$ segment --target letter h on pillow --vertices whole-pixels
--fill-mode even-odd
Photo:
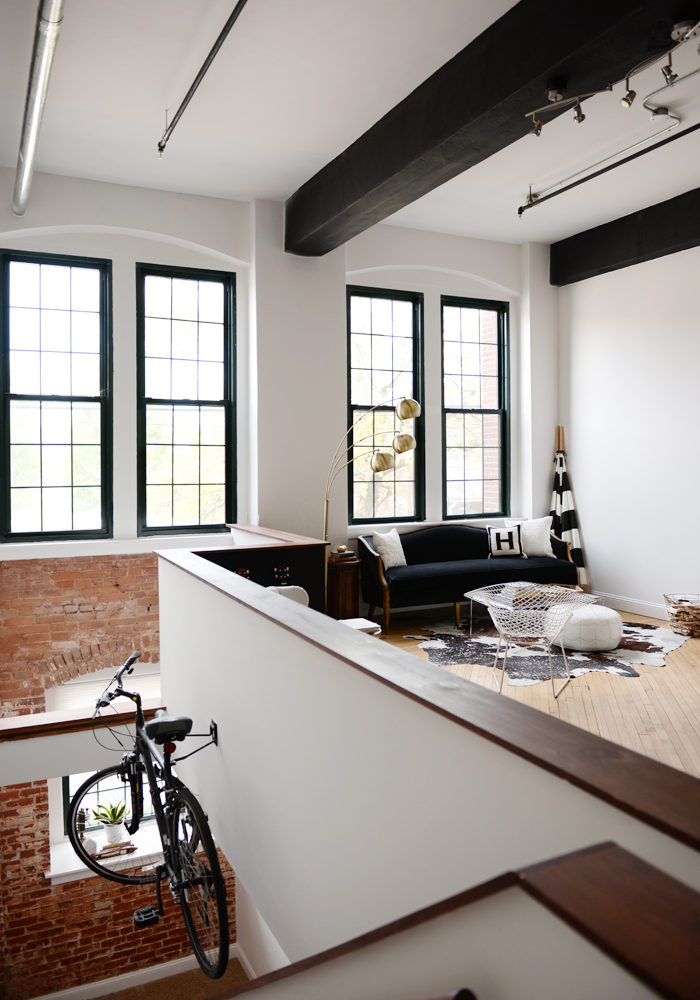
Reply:
[[[487,526],[489,549],[489,557],[505,556],[524,557],[522,542],[521,529],[520,524],[507,527],[499,527]]]

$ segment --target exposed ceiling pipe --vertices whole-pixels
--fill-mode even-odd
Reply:
[[[22,128],[12,206],[12,212],[19,217],[24,214],[28,200],[37,145],[55,49],[62,21],[64,0],[40,0],[38,11]]]

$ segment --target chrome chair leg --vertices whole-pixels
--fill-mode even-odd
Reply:
[[[550,675],[554,697],[557,699],[572,678],[563,644],[560,642],[562,653],[564,659],[566,675],[566,680],[561,685],[558,690],[555,689],[551,651],[551,645],[547,643],[550,667]]]
[[[499,632],[498,642],[492,671],[497,687],[497,692],[501,694],[506,672],[506,666],[509,644],[509,640],[506,636],[503,663],[501,669],[502,671],[500,679],[500,683],[496,671],[503,637]]]

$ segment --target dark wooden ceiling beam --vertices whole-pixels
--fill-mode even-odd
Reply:
[[[676,197],[552,244],[550,251],[550,283],[559,286],[565,285],[700,245],[700,187]]]
[[[595,90],[620,79],[643,58],[668,50],[672,24],[689,16],[675,0],[590,0],[570,12],[552,0],[521,0],[300,188],[287,200],[285,216],[285,249],[292,253],[311,256],[323,255],[528,133],[526,113],[546,102],[545,91],[550,80],[564,78],[569,96]]]

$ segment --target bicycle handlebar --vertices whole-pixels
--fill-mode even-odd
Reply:
[[[140,651],[134,651],[119,669],[96,702],[96,709],[108,707],[111,701],[122,694],[122,678],[124,674],[133,672],[133,664],[141,655]],[[112,691],[108,690],[116,683],[116,690]]]

